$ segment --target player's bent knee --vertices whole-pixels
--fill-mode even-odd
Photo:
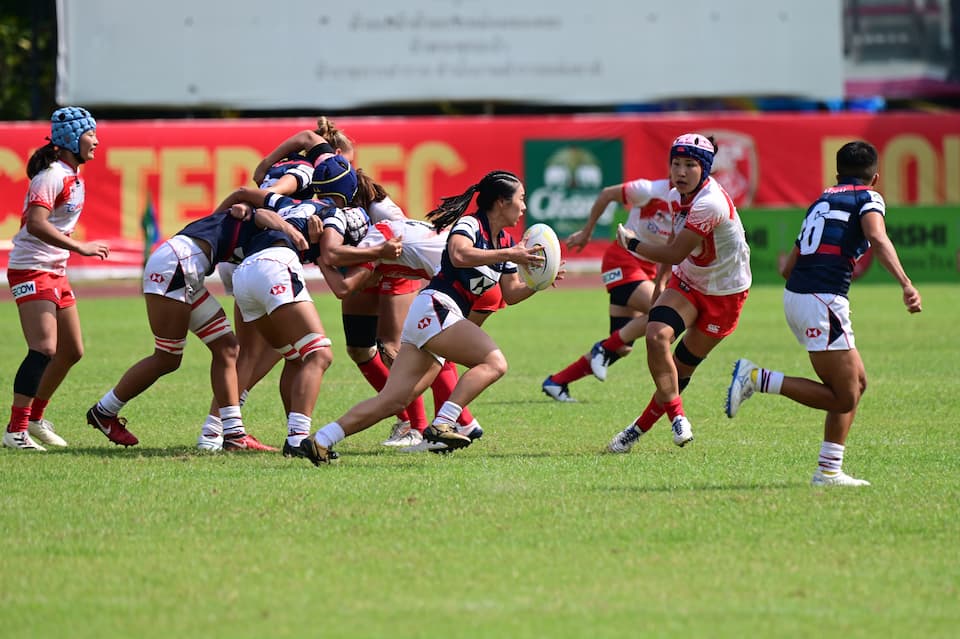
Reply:
[[[29,397],[35,397],[39,387],[40,381],[46,368],[52,358],[48,355],[37,350],[29,349],[14,378],[14,392]]]
[[[374,345],[369,347],[365,346],[360,347],[354,346],[347,346],[346,350],[348,355],[353,362],[359,365],[368,362],[375,357],[378,351]]]

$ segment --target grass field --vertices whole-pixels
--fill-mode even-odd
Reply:
[[[0,450],[0,533],[6,541],[0,564],[0,637],[709,637],[954,637],[960,627],[960,387],[956,322],[960,289],[954,285],[924,285],[924,313],[909,317],[894,286],[865,285],[853,290],[854,325],[871,382],[847,446],[845,469],[874,483],[867,489],[814,489],[809,485],[822,435],[822,415],[780,397],[756,396],[732,422],[722,414],[731,363],[740,355],[793,374],[812,375],[806,356],[784,326],[778,286],[754,288],[738,331],[705,361],[684,396],[697,441],[678,450],[663,422],[625,456],[602,455],[604,444],[645,406],[652,389],[642,351],[614,366],[606,383],[586,378],[571,387],[578,404],[560,405],[540,394],[540,382],[606,333],[605,296],[601,290],[553,290],[494,316],[487,325],[512,364],[508,375],[470,406],[487,431],[482,441],[451,456],[406,455],[381,447],[389,421],[338,445],[340,464],[319,468],[275,454],[200,455],[192,447],[209,403],[206,350],[192,336],[183,366],[123,411],[142,443],[135,449],[119,450],[84,423],[84,413],[152,343],[140,298],[80,301],[87,351],[47,411],[72,447],[40,455]],[[313,422],[320,426],[371,392],[343,351],[337,302],[327,294],[316,300],[335,345],[335,362],[325,380]],[[244,417],[251,432],[278,446],[286,434],[273,374],[250,398]],[[12,302],[0,304],[0,387],[8,390],[25,351]]]

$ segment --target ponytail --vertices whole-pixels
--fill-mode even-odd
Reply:
[[[36,150],[30,158],[27,164],[27,177],[31,179],[47,168],[53,163],[59,159],[59,155],[58,148],[51,142]]]
[[[506,171],[491,171],[478,183],[473,185],[460,195],[442,198],[441,203],[437,208],[426,214],[426,219],[432,222],[436,231],[440,231],[454,222],[461,217],[469,206],[475,193],[479,193],[477,200],[478,210],[485,211],[489,210],[498,199],[511,199],[515,194],[521,183],[520,179],[513,173]]]
[[[383,187],[375,181],[361,169],[357,169],[356,172],[358,186],[351,205],[361,207],[368,211],[373,203],[382,201],[389,196]]]

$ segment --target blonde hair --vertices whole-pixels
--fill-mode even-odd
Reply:
[[[333,121],[326,116],[320,116],[317,120],[317,126],[315,132],[322,137],[335,148],[345,153],[351,151],[354,146],[352,140],[338,128]]]

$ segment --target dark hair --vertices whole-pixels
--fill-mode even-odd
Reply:
[[[836,169],[839,176],[859,179],[865,182],[871,181],[878,168],[879,156],[875,147],[870,143],[858,140],[847,143],[840,148],[836,155]]]
[[[28,161],[27,166],[27,175],[30,180],[48,167],[59,158],[59,149],[51,142],[49,142],[35,151]]]
[[[382,201],[389,196],[383,187],[375,181],[361,169],[356,169],[357,184],[357,190],[351,203],[352,206],[358,206],[368,210],[371,204]]]
[[[469,206],[475,193],[478,193],[477,200],[477,210],[488,211],[498,199],[511,199],[522,183],[516,175],[507,171],[492,171],[483,177],[479,183],[473,185],[460,195],[441,198],[441,203],[437,208],[426,214],[426,218],[433,223],[435,230],[440,231],[454,222],[461,217]]]

